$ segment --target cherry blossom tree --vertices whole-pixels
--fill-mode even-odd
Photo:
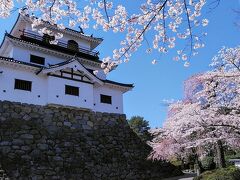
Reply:
[[[23,7],[18,10],[22,15],[29,15],[32,21],[32,28],[42,34],[54,35],[57,38],[51,42],[57,44],[57,39],[62,38],[62,34],[55,33],[48,29],[40,26],[45,20],[53,25],[56,25],[63,30],[67,26],[73,28],[78,25],[84,30],[91,27],[105,31],[112,31],[115,33],[125,33],[125,38],[120,43],[120,48],[113,50],[113,55],[102,59],[104,60],[102,66],[106,74],[115,66],[123,62],[128,62],[132,54],[145,42],[149,46],[145,51],[150,54],[154,49],[160,53],[165,53],[177,46],[176,55],[173,59],[176,61],[182,60],[185,66],[189,66],[189,58],[196,55],[198,49],[204,47],[202,38],[207,35],[200,27],[207,26],[209,21],[202,16],[202,10],[206,3],[206,0],[147,0],[143,3],[135,2],[137,8],[134,10],[128,9],[127,4],[121,4],[117,1],[95,0],[84,1],[68,0],[0,0],[0,17],[4,18],[8,17],[17,5],[21,6],[24,3]],[[156,64],[158,60],[154,59],[151,64]],[[211,3],[217,3],[221,0],[214,1]],[[149,40],[145,35],[150,34]],[[186,42],[182,44],[181,40]],[[63,23],[67,21],[68,23]]]
[[[209,146],[209,145],[216,149],[216,155],[219,167],[225,167],[224,158],[223,145],[226,144],[233,147],[240,147],[239,141],[240,137],[240,46],[233,48],[223,48],[219,51],[218,55],[213,58],[212,63],[213,70],[199,75],[193,76],[185,85],[191,87],[189,92],[188,87],[184,87],[187,91],[184,100],[174,103],[170,105],[170,113],[164,125],[164,132],[165,139],[174,139],[173,147],[176,151],[182,148],[186,149],[200,147]],[[153,145],[155,156],[162,153],[159,149],[163,148],[162,141],[158,141]],[[175,148],[177,142],[179,148]]]

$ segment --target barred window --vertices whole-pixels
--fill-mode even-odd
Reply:
[[[65,94],[77,96],[79,96],[79,87],[72,86],[68,85],[65,85]]]
[[[30,62],[42,65],[46,64],[45,63],[45,58],[43,57],[32,55],[30,55]]]
[[[107,95],[100,94],[100,99],[101,103],[112,104],[112,97]]]
[[[32,83],[33,82],[24,80],[16,79],[15,80],[15,84],[14,88],[16,89],[28,91],[31,91],[32,87]]]

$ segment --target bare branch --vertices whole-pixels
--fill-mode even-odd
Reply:
[[[108,23],[109,25],[110,21],[109,19],[110,19],[108,14],[106,4],[106,0],[104,0],[104,9]]]
[[[188,26],[190,33],[190,42],[191,46],[190,44],[191,48],[190,46],[191,49],[190,54],[192,54],[193,43],[193,39],[192,30],[191,24],[189,16],[189,13],[187,8],[187,4],[186,0],[184,0],[184,5],[186,13]]]

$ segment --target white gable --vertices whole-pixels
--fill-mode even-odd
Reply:
[[[96,83],[100,85],[103,85],[103,82],[97,78],[86,69],[78,60],[74,59],[71,60],[67,61],[63,63],[58,64],[51,66],[51,65],[47,68],[43,68],[40,73],[44,74],[53,73],[58,71],[62,72],[61,71],[65,69],[65,70],[69,71],[69,69],[71,69],[76,72],[77,72],[76,74],[80,73],[81,74],[86,78],[83,80],[89,79],[92,83]]]

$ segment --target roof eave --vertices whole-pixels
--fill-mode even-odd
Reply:
[[[4,38],[6,37],[10,40],[17,43],[22,43],[28,45],[32,47],[35,47],[40,49],[44,49],[48,51],[49,52],[55,52],[60,55],[68,56],[69,57],[73,57],[73,55],[68,54],[60,52],[56,50],[49,49],[45,47],[40,46],[36,44],[23,40],[15,37],[13,37],[9,34],[6,34]],[[93,63],[97,65],[99,67],[100,67],[101,61],[96,61],[90,60],[82,57],[78,57],[83,61],[85,61],[89,63]]]
[[[104,84],[114,88],[120,89],[123,93],[125,93],[132,90],[134,87],[133,85],[129,86],[131,85],[119,85],[111,83],[105,82]]]

